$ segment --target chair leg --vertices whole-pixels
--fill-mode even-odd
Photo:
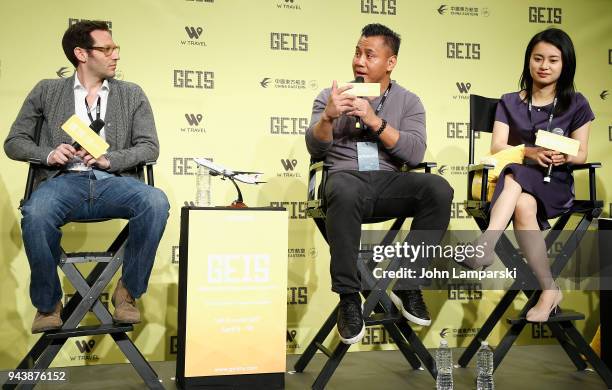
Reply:
[[[564,350],[578,371],[581,371],[587,368],[587,364],[580,358],[580,353],[568,339],[562,327],[558,323],[554,322],[546,323],[551,330],[554,336],[558,341],[561,346]]]
[[[421,363],[417,356],[406,339],[405,338],[399,328],[396,324],[384,324],[385,328],[395,342],[398,348],[403,355],[410,364],[412,368],[416,370],[421,368]]]
[[[515,298],[518,294],[520,290],[508,290],[504,295],[493,311],[489,316],[469,345],[459,358],[458,363],[461,367],[466,367],[469,363],[480,347],[480,342],[486,340],[503,315],[512,303]]]
[[[437,369],[435,365],[435,362],[432,356],[415,333],[407,322],[404,321],[400,323],[399,322],[398,326],[403,335],[406,339],[413,349],[415,353],[419,358],[425,367],[435,380],[437,373]]]
[[[324,389],[326,385],[335,371],[341,361],[348,350],[350,346],[341,342],[340,342],[334,350],[331,357],[327,360],[325,364],[312,386],[312,389],[316,390],[320,390]]]
[[[323,325],[317,333],[304,352],[300,357],[294,366],[295,372],[303,372],[306,367],[314,356],[318,348],[316,343],[322,344],[333,329],[336,324],[337,318],[338,308],[337,304],[335,308],[332,312]]]
[[[144,381],[146,385],[149,389],[154,389],[163,390],[164,388],[160,381],[156,373],[128,336],[126,333],[112,333],[111,335],[115,342]]]
[[[563,329],[568,336],[574,343],[579,352],[583,354],[608,387],[608,388],[612,388],[612,372],[595,353],[579,332],[577,330],[571,321],[562,321],[560,324]]]

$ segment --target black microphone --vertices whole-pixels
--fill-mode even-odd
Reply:
[[[546,183],[550,183],[551,179],[551,175],[553,167],[553,165],[552,163],[548,166],[546,174],[543,179],[543,182]],[[562,136],[565,134],[561,128],[556,128],[551,131],[554,134]]]
[[[364,78],[361,76],[357,76],[354,81],[351,82],[353,83],[364,83]],[[356,128],[362,128],[362,121],[360,117],[357,117]],[[364,125],[363,127],[365,127]]]
[[[105,124],[103,120],[98,118],[99,119],[94,120],[89,126],[96,134],[99,134],[101,130],[104,126]],[[72,144],[72,146],[76,149],[80,149],[81,145],[76,141],[75,140]]]

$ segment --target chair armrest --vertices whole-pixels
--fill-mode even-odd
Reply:
[[[594,163],[574,164],[569,164],[568,167],[571,171],[588,169],[593,168],[593,169],[602,167],[602,164],[599,162],[592,162]]]
[[[424,169],[426,173],[431,173],[431,169],[437,167],[437,163],[435,162],[423,162],[413,167],[408,166],[408,164],[404,163],[400,169],[401,172],[406,172],[420,169]]]
[[[578,164],[572,165],[567,165],[571,172],[578,170],[582,170],[587,169],[589,170],[589,191],[590,201],[595,202],[597,197],[595,172],[595,169],[603,166],[600,162],[593,162],[591,163]]]
[[[475,199],[472,195],[472,188],[474,184],[474,181],[476,174],[480,174],[481,185],[480,192],[480,201],[487,202],[488,186],[488,181],[489,171],[495,168],[495,166],[490,164],[469,164],[468,167],[468,172],[467,179],[468,183],[467,188],[467,201],[471,201]]]
[[[145,181],[145,174],[142,170],[146,169],[146,184],[153,187],[155,186],[154,177],[153,167],[158,162],[154,160],[150,160],[139,164],[136,168],[138,176],[142,181]]]
[[[31,195],[34,190],[34,182],[35,178],[34,175],[34,171],[37,166],[42,166],[40,160],[36,159],[32,159],[28,160],[28,171],[25,189],[23,198],[20,201],[18,209],[21,209],[25,202],[29,199]]]
[[[468,166],[468,172],[487,171],[495,168],[495,166],[490,164],[472,164]]]
[[[332,165],[327,163],[323,160],[313,162],[312,159],[309,168],[309,175],[307,191],[307,199],[306,214],[311,217],[318,218],[323,218],[325,215],[325,208],[324,190],[328,174],[328,168]],[[317,174],[319,174],[320,178],[319,182],[317,182]]]

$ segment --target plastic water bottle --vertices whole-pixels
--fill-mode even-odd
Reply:
[[[196,206],[203,207],[212,207],[211,192],[211,176],[207,167],[199,165],[196,175],[196,195],[195,202]]]
[[[477,390],[494,390],[493,371],[493,352],[486,341],[483,341],[479,350],[477,354]]]
[[[444,339],[442,339],[439,347],[436,352],[435,357],[437,371],[436,386],[437,390],[453,390],[453,381],[452,370],[453,366],[452,357],[452,352],[448,345],[447,341]]]

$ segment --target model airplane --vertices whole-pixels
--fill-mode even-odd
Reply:
[[[210,170],[211,175],[215,176],[220,174],[224,180],[226,178],[239,181],[248,184],[255,184],[266,183],[263,181],[258,180],[262,174],[261,172],[243,171],[237,171],[231,170],[209,160],[204,158],[194,158],[194,160],[198,165],[202,165]]]
[[[239,197],[232,203],[230,207],[241,208],[248,207],[244,204],[242,194],[236,182],[237,181],[248,184],[256,184],[265,183],[264,181],[260,181],[261,172],[241,171],[235,171],[231,170],[204,158],[194,158],[194,160],[197,164],[208,168],[211,175],[216,176],[221,176],[221,180],[229,179],[235,187]]]

